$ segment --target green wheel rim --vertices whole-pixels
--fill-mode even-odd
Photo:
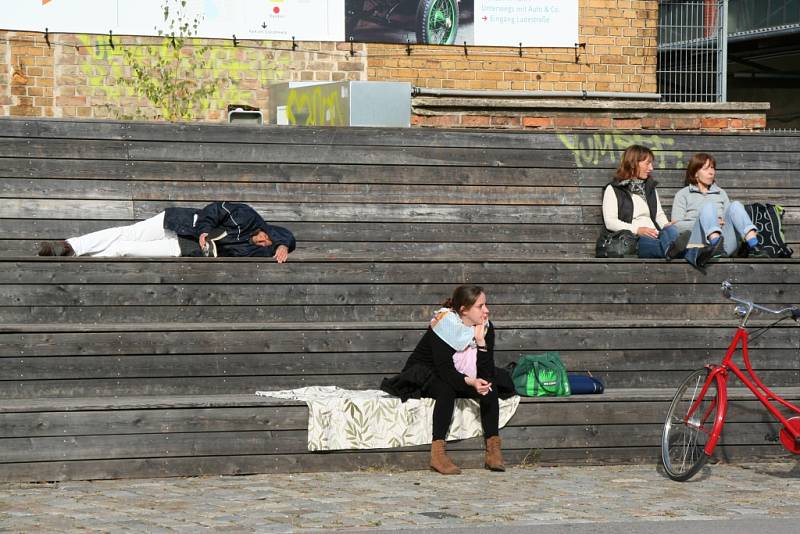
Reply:
[[[426,30],[429,36],[428,42],[435,44],[452,44],[455,39],[456,17],[454,4],[455,0],[436,0],[430,4],[427,20],[428,21]]]

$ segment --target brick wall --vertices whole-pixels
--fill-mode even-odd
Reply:
[[[369,44],[368,76],[370,80],[393,80],[408,81],[419,87],[432,88],[481,90],[586,91],[656,93],[657,0],[580,0],[579,40],[586,45],[573,49],[523,48],[521,57],[517,48],[469,47],[466,56],[461,47],[433,47],[413,46],[411,55],[406,54],[406,46]]]
[[[148,118],[157,114],[157,109],[146,99],[138,96],[118,80],[131,74],[122,50],[125,45],[142,52],[147,45],[160,50],[163,39],[152,37],[113,36],[114,48],[109,47],[109,36],[65,34],[49,34],[50,47],[40,32],[0,32],[0,58],[3,64],[0,73],[0,114],[7,116],[103,118],[131,118],[138,115]],[[243,104],[266,109],[268,84],[275,82],[307,80],[332,81],[366,79],[366,61],[364,57],[364,45],[353,45],[357,55],[350,57],[350,44],[325,42],[303,42],[297,51],[292,51],[290,42],[240,41],[236,48],[229,40],[197,41],[193,42],[198,46],[211,45],[207,54],[208,68],[191,68],[191,78],[197,80],[230,80],[220,84],[220,91],[206,102],[195,115],[198,120],[216,121],[225,119],[228,104]]]

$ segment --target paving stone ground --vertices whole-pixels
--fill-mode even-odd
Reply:
[[[383,471],[96,481],[83,481],[41,484],[0,484],[0,532],[195,532],[203,530],[234,532],[281,532],[350,529],[391,530],[481,526],[508,526],[588,522],[703,520],[770,517],[800,519],[800,462],[789,458],[782,462],[708,466],[689,483],[670,482],[654,465],[510,468],[506,473],[493,473],[483,470],[465,470],[462,475],[447,477],[428,471],[396,472]]]

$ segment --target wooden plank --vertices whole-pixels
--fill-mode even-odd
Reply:
[[[178,476],[241,475],[248,474],[335,471],[355,471],[372,468],[388,471],[397,470],[428,469],[430,454],[428,450],[413,450],[400,449],[391,451],[355,451],[308,454],[226,456],[73,461],[60,461],[0,464],[0,482],[26,482],[139,478]],[[614,464],[656,462],[661,451],[656,447],[635,447],[504,450],[504,458],[508,466],[523,468],[552,465],[594,465],[606,463]],[[716,453],[727,461],[752,461],[756,459],[773,459],[786,456],[784,449],[773,444],[765,445],[720,445]],[[452,451],[453,459],[462,467],[478,469],[483,466],[483,451],[476,447],[473,451]]]
[[[307,427],[308,409],[304,406],[186,409],[122,410],[103,412],[48,412],[0,414],[0,434],[3,438],[114,435],[187,432],[229,432],[287,430],[305,431]],[[523,426],[610,424],[628,424],[635,420],[637,424],[662,424],[667,405],[665,402],[623,403],[599,399],[580,403],[573,403],[569,410],[560,410],[553,407],[544,410],[540,405],[522,403],[507,427]],[[773,421],[772,416],[756,401],[730,402],[726,422],[731,423],[755,422],[768,423]]]
[[[790,133],[743,132],[694,134],[642,132],[582,132],[559,134],[544,132],[450,129],[327,127],[285,127],[267,125],[257,128],[224,124],[163,124],[71,119],[24,119],[4,118],[1,127],[2,135],[31,138],[40,137],[91,139],[160,140],[191,142],[222,142],[241,141],[253,143],[316,144],[348,143],[369,146],[411,146],[425,144],[460,147],[467,146],[511,146],[524,149],[571,147],[594,152],[617,152],[634,143],[644,144],[660,151],[714,152],[725,151],[792,151],[796,146],[797,136]]]
[[[569,224],[580,224],[582,220],[582,208],[578,206],[533,206],[524,210],[512,205],[473,205],[466,211],[463,206],[428,204],[410,205],[386,204],[354,203],[263,203],[241,198],[233,198],[228,200],[246,202],[263,215],[267,221],[384,221],[409,221],[451,223],[491,221],[495,223],[517,223],[544,224],[559,219]],[[217,199],[208,199],[202,202],[134,201],[134,210],[131,214],[131,201],[15,199],[0,199],[0,208],[6,218],[67,219],[83,219],[142,220],[153,216],[169,207],[198,207]]]
[[[69,258],[58,260],[45,258],[11,259],[0,257],[0,284],[117,284],[122,280],[130,284],[222,284],[237,280],[248,280],[263,284],[353,284],[370,283],[455,285],[459,283],[506,284],[524,281],[530,284],[557,284],[616,283],[623,287],[635,287],[634,292],[660,284],[695,284],[698,290],[720,291],[720,279],[732,278],[745,294],[755,297],[776,280],[789,285],[800,284],[800,273],[796,267],[797,259],[775,259],[760,261],[725,260],[713,263],[714,277],[699,276],[682,261],[666,262],[661,260],[572,258],[557,262],[535,258],[520,258],[512,262],[485,262],[473,260],[453,265],[442,262],[360,262],[344,263],[315,262],[276,264],[270,260],[247,258],[179,258],[139,259]],[[438,302],[448,296],[450,288],[444,294],[420,295],[420,302]],[[720,297],[716,302],[709,300],[708,304],[728,302]],[[786,298],[779,298],[772,303],[786,303]],[[509,304],[519,304],[516,299]]]
[[[0,197],[15,198],[142,200],[159,200],[167,198],[175,202],[189,202],[201,207],[214,199],[247,199],[269,197],[275,202],[351,202],[409,204],[471,204],[544,206],[549,205],[601,205],[602,187],[551,186],[499,186],[491,185],[471,186],[456,184],[333,184],[265,182],[258,183],[206,182],[200,183],[167,181],[151,182],[93,180],[9,179],[0,180]],[[730,198],[751,202],[777,203],[786,207],[800,206],[800,189],[781,188],[752,190],[748,188],[727,188]],[[664,209],[671,207],[672,200],[680,187],[659,187]]]
[[[0,182],[0,196],[11,198],[63,198],[67,199],[102,198],[113,200],[148,199],[160,200],[166,198],[176,201],[197,201],[197,206],[202,208],[210,199],[249,198],[269,198],[276,202],[347,202],[417,204],[426,202],[436,204],[474,204],[478,199],[485,204],[521,205],[580,204],[581,195],[576,187],[539,186],[535,187],[506,186],[424,185],[363,184],[249,183],[206,182],[198,185],[182,182],[130,182],[118,181],[25,179],[5,179]]]
[[[578,174],[602,174],[602,178],[593,178],[597,186],[606,184],[609,175],[607,171],[564,169],[454,166],[444,167],[416,166],[411,173],[408,166],[337,164],[320,166],[316,164],[249,163],[201,161],[168,162],[95,160],[0,158],[0,177],[11,178],[85,179],[117,181],[166,181],[199,182],[256,183],[266,182],[343,183],[452,185],[541,186],[579,186]],[[764,173],[761,182],[768,186],[775,177],[775,172]],[[791,177],[783,173],[781,184]],[[683,178],[676,173],[676,183]]]
[[[384,378],[395,373],[367,374],[314,374],[310,372],[302,375],[218,376],[112,378],[58,379],[16,381],[0,381],[0,394],[6,399],[24,399],[42,397],[62,397],[66,398],[122,395],[126,396],[141,395],[168,396],[177,395],[223,395],[252,393],[256,391],[290,389],[311,386],[335,386],[347,389],[377,389]],[[688,374],[687,370],[648,372],[596,372],[610,390],[617,388],[666,388],[672,391]],[[787,387],[798,383],[800,375],[797,371],[777,370],[759,370],[759,377],[774,387]]]
[[[246,284],[116,284],[0,285],[0,300],[22,306],[59,306],[190,305],[205,306],[238,305],[264,306],[273,305],[381,305],[411,304],[434,305],[436,300],[450,293],[453,284],[414,284],[398,285],[379,283],[329,285],[325,284],[272,284],[268,291],[256,291],[263,283],[257,281]],[[630,287],[618,284],[563,284],[543,282],[537,284],[519,283],[497,284],[487,283],[482,286],[495,306],[506,304],[612,304],[622,302],[634,304],[667,303],[679,304],[688,301],[696,303],[716,303],[720,301],[719,287],[713,285],[647,284]],[[759,299],[764,302],[800,302],[800,285],[761,286]]]
[[[0,437],[5,438],[46,437],[59,437],[81,435],[112,435],[192,432],[228,432],[290,430],[306,431],[308,423],[308,409],[304,406],[285,406],[279,407],[137,410],[118,410],[110,412],[47,412],[12,414],[0,414]]]
[[[298,329],[282,329],[280,325],[265,324],[263,330],[235,331],[219,328],[215,331],[153,331],[153,325],[145,331],[124,331],[64,333],[0,333],[0,357],[28,357],[70,355],[179,354],[212,353],[253,353],[328,352],[336,351],[359,352],[371,351],[378,347],[384,351],[412,351],[423,331],[418,326],[393,329],[372,325],[376,330],[354,329],[307,329],[301,337],[297,335]],[[497,328],[497,344],[505,350],[531,351],[618,350],[659,349],[665,347],[691,349],[710,347],[726,348],[730,335],[729,327],[709,329],[705,326],[627,328],[610,328],[606,325],[590,325],[571,328]],[[792,328],[777,327],[770,330],[770,335],[759,338],[757,348],[785,348],[795,342]]]
[[[0,407],[0,414],[52,412],[71,412],[132,410],[185,409],[289,407],[306,407],[305,402],[279,399],[247,393],[243,394],[210,395],[126,396],[83,397],[75,398],[29,398],[5,401]],[[618,392],[613,396],[629,398],[632,392]],[[660,390],[654,390],[647,395],[654,395]],[[780,389],[786,396],[786,389]]]
[[[200,432],[114,435],[93,435],[58,437],[0,438],[0,453],[4,463],[58,460],[62,461],[125,458],[145,458],[258,454],[295,454],[304,452],[306,445],[306,431],[238,431],[219,433]],[[508,427],[501,431],[504,447],[510,450],[529,448],[583,448],[614,447],[623,440],[629,447],[646,447],[658,442],[662,424],[617,425],[599,425]],[[745,423],[729,422],[720,442],[724,445],[751,445],[764,444],[764,435],[773,435],[781,428],[774,423],[749,422]],[[474,450],[475,445],[469,440],[455,443],[448,448],[454,451],[461,449]]]
[[[78,200],[56,199],[0,199],[0,210],[4,217],[26,219],[41,218],[94,219],[132,220],[136,218],[132,202],[127,200],[92,200],[82,199]]]
[[[305,241],[290,257],[289,262],[368,262],[375,261],[386,262],[419,261],[442,262],[459,262],[473,261],[478,258],[488,261],[508,262],[526,258],[546,259],[552,261],[560,261],[584,258],[589,259],[594,257],[594,243],[470,243],[452,242],[434,243],[358,242],[340,243]],[[0,240],[0,250],[5,256],[20,259],[36,256],[39,240]],[[758,265],[773,261],[771,259],[758,259],[736,258],[737,263],[753,263]],[[788,241],[788,245],[796,247],[800,242]],[[686,268],[685,261],[675,261]],[[50,261],[64,261],[59,258]]]
[[[575,169],[530,167],[526,168],[453,166],[448,167],[338,164],[320,166],[315,164],[247,163],[203,161],[168,162],[53,159],[25,159],[8,157],[0,159],[0,177],[15,178],[29,178],[157,181],[255,183],[270,182],[341,183],[420,184],[522,186],[563,186],[602,187],[610,181],[614,172],[614,167],[584,167]],[[797,182],[800,177],[800,169],[786,169],[777,174],[774,170],[748,169],[726,169],[718,164],[718,178],[723,187],[746,189],[758,182],[760,189],[784,187]],[[684,183],[684,170],[659,168],[655,170],[654,177],[662,186],[679,187]]]
[[[21,380],[99,378],[164,378],[190,376],[308,375],[361,374],[366,373],[390,376],[400,371],[411,351],[384,352],[286,354],[262,355],[258,354],[140,355],[88,357],[75,356],[0,358],[0,369],[5,380]],[[608,378],[610,387],[655,387],[663,384],[652,383],[654,373],[668,373],[658,379],[670,386],[675,385],[701,362],[721,361],[725,348],[720,346],[706,349],[677,349],[622,351],[563,351],[561,355],[566,366],[573,372],[588,372]],[[756,371],[783,370],[782,384],[797,377],[798,362],[790,349],[753,349],[751,360]],[[520,351],[498,350],[495,355],[496,365],[503,367],[519,358]],[[634,356],[636,360],[628,363],[624,358]]]
[[[431,304],[407,305],[324,305],[302,306],[295,305],[255,306],[147,306],[126,305],[122,306],[0,306],[0,324],[14,325],[99,323],[108,324],[171,323],[177,318],[186,323],[217,323],[234,324],[245,323],[259,317],[267,317],[274,323],[301,322],[321,322],[412,321],[424,325],[431,317],[438,304],[432,300]],[[595,321],[601,324],[622,320],[634,322],[643,320],[658,321],[663,317],[702,318],[706,320],[730,320],[733,307],[728,304],[666,304],[662,303],[642,304],[565,304],[521,305],[507,304],[496,306],[490,302],[492,319],[497,322],[509,321],[524,317],[556,317],[565,321]]]

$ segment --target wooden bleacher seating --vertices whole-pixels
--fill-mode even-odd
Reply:
[[[0,118],[0,428],[0,480],[54,480],[355,469],[370,467],[427,468],[428,448],[310,453],[306,450],[306,408],[302,404],[255,397],[254,391],[320,385],[376,389],[382,377],[397,373],[421,335],[434,307],[460,282],[485,285],[498,335],[497,363],[502,366],[523,353],[559,350],[570,371],[589,370],[608,384],[605,395],[524,401],[502,436],[507,463],[654,462],[658,457],[661,424],[673,389],[688,372],[720,357],[736,322],[718,287],[723,278],[732,278],[742,291],[767,304],[800,303],[799,260],[721,260],[704,276],[682,261],[592,258],[600,224],[600,196],[624,147],[636,141],[655,148],[658,158],[655,175],[666,210],[683,181],[682,170],[691,153],[707,150],[717,157],[720,182],[734,200],[778,202],[788,209],[784,221],[790,247],[800,246],[800,136],[756,134],[544,133],[416,129],[247,127]],[[286,265],[255,259],[117,259],[36,257],[37,244],[147,218],[169,206],[202,206],[213,200],[243,201],[257,208],[268,221],[293,229],[299,245]],[[751,354],[762,376],[792,399],[800,399],[800,337],[796,328],[781,326],[756,341]],[[720,456],[733,459],[782,455],[775,427],[743,400],[732,409]],[[474,438],[449,447],[464,467],[482,466],[482,441]]]

